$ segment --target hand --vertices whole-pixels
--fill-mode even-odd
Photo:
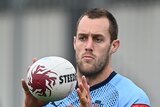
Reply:
[[[25,80],[23,79],[20,81],[22,82],[22,86],[24,90],[25,94],[25,103],[23,107],[41,107],[45,105],[46,103],[47,105],[47,103],[39,100],[34,97],[33,96],[30,92],[28,88]],[[35,58],[31,61],[33,61],[33,63],[37,61],[37,59]]]
[[[90,93],[89,86],[86,80],[85,76],[82,76],[82,82],[79,83],[78,86],[77,90],[76,90],[78,94],[79,100],[80,98],[80,104],[81,102],[80,107],[92,107],[91,98]],[[67,106],[69,107],[73,107],[75,106],[69,105]]]
[[[23,107],[41,107],[45,105],[46,103],[47,105],[47,103],[39,100],[32,96],[32,95],[29,91],[25,80],[22,79],[21,83],[22,81],[22,86],[24,90],[25,94],[25,103]]]
[[[77,88],[77,92],[81,103],[80,107],[92,107],[91,98],[90,93],[89,86],[85,77],[86,76],[82,76],[82,82],[81,82],[77,85],[80,87]]]

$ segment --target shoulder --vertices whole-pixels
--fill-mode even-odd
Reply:
[[[134,92],[137,92],[142,91],[141,88],[140,88],[132,81],[126,77],[121,75],[117,73],[116,77],[115,75],[114,78],[109,82],[116,87],[119,91],[126,91],[129,90],[127,91],[131,90],[129,91],[134,90]]]
[[[115,75],[114,77],[110,82],[111,84],[115,86],[118,91],[119,95],[119,102],[122,103],[120,102],[125,103],[132,103],[130,104],[137,103],[146,104],[150,105],[150,102],[148,97],[144,91],[143,90],[143,89],[138,86],[132,81],[126,77],[121,75],[117,73],[116,77]]]

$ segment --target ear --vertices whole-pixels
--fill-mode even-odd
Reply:
[[[111,49],[111,54],[115,53],[118,49],[120,45],[120,41],[117,39],[118,40],[113,40],[113,42],[111,44],[111,48],[110,51]]]
[[[76,45],[75,47],[76,41],[76,36],[74,36],[73,44],[74,48],[75,51],[76,47]]]

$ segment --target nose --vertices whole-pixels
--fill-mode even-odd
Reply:
[[[93,41],[91,37],[89,37],[86,43],[86,45],[85,50],[88,51],[93,51]]]

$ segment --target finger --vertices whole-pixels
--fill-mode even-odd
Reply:
[[[25,80],[23,79],[21,80],[23,89],[26,94],[30,94],[28,87]]]
[[[86,106],[88,103],[88,101],[86,97],[82,94],[84,92],[81,92],[81,91],[78,87],[77,91],[79,98],[79,99],[81,103],[81,105]]]
[[[77,91],[81,104],[86,105],[88,102],[88,94],[85,88],[84,89],[84,85],[81,83],[79,83],[79,88],[77,88]]]
[[[81,82],[79,82],[77,90],[78,96],[81,103],[81,106],[79,107],[88,107],[89,104],[89,106],[93,104],[91,104],[90,89],[89,91],[90,88],[84,75],[83,77],[82,75]]]
[[[82,96],[82,93],[80,89],[78,87],[77,90],[76,90],[78,94],[79,98],[83,97]]]
[[[84,89],[84,87],[81,81],[78,86],[79,90],[82,92]]]
[[[85,77],[86,76],[82,76],[82,84],[83,84],[86,91],[87,91],[86,93],[87,95],[86,94],[87,98],[91,99],[90,98],[90,86],[89,86]]]
[[[87,89],[89,100],[91,101],[90,91],[90,87],[89,84]]]
[[[86,76],[82,76],[82,83],[84,87],[87,91],[88,93],[89,91],[89,86],[85,77]]]
[[[32,58],[32,63],[34,63],[39,59],[36,58]]]

